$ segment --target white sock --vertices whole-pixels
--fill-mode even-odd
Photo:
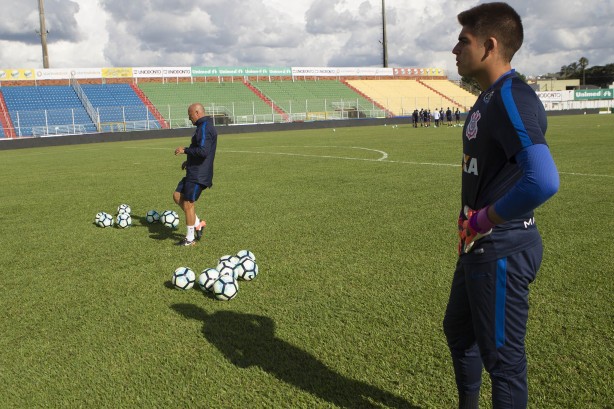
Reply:
[[[200,223],[200,218],[199,220],[198,216],[196,216],[194,227],[198,227],[198,226]]]
[[[187,229],[187,233],[186,237],[188,241],[193,241],[194,239],[194,233],[195,229],[194,226],[188,226]]]

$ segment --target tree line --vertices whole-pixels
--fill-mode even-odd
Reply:
[[[614,81],[614,63],[607,64],[603,66],[595,66],[587,68],[589,61],[587,58],[583,57],[576,62],[572,62],[571,64],[562,66],[559,72],[551,76],[557,79],[579,79],[582,85],[593,85],[602,88],[608,88]]]

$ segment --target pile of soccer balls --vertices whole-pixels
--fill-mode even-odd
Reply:
[[[132,225],[131,210],[130,206],[126,204],[122,204],[118,206],[116,217],[114,218],[111,214],[104,212],[100,212],[96,214],[94,223],[98,226],[104,228],[111,227],[115,224],[119,228],[127,228]],[[147,212],[146,219],[149,224],[160,223],[169,228],[176,229],[179,224],[179,216],[175,211],[167,210],[160,214],[155,210],[151,210]]]
[[[113,226],[115,221],[115,225],[119,228],[126,228],[132,225],[131,213],[131,209],[129,205],[125,204],[120,204],[117,209],[117,214],[115,218],[110,214],[105,212],[100,212],[96,214],[95,219],[95,224],[100,227],[104,228]]]
[[[207,292],[212,292],[216,299],[226,301],[235,298],[239,290],[239,280],[250,281],[256,278],[258,274],[258,267],[255,256],[250,250],[241,250],[235,255],[228,255],[222,256],[218,261],[217,268],[205,268],[201,273],[197,279],[193,270],[188,267],[180,267],[175,270],[172,277],[172,283],[175,288],[183,290],[187,290],[193,288],[196,282],[200,289]]]
[[[160,223],[166,227],[174,229],[178,228],[179,222],[179,218],[178,214],[174,211],[170,210],[166,210],[160,214],[155,210],[149,210],[146,215],[146,221],[150,224],[156,223]]]

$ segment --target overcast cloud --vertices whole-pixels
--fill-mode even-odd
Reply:
[[[142,0],[45,0],[45,13],[48,36],[50,68],[122,67],[127,66],[341,66],[369,67],[382,65],[381,0]],[[560,67],[587,57],[590,66],[614,63],[614,0],[581,1],[577,0],[509,0],[510,4],[520,13],[525,25],[525,42],[514,60],[513,66],[523,74],[536,75],[559,71]],[[457,77],[452,50],[460,29],[455,17],[459,12],[484,1],[461,0],[452,2],[417,0],[387,0],[388,63],[390,67],[443,67],[450,78]],[[42,68],[42,61],[37,0],[3,0],[3,17],[0,21],[0,68]]]

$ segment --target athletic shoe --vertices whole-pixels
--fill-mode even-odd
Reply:
[[[176,243],[177,246],[192,246],[196,245],[196,241],[194,240],[191,241],[186,238],[184,238],[184,239]]]
[[[203,219],[196,228],[195,226],[195,230],[196,240],[200,240],[204,232],[204,228],[206,227],[206,223]]]

